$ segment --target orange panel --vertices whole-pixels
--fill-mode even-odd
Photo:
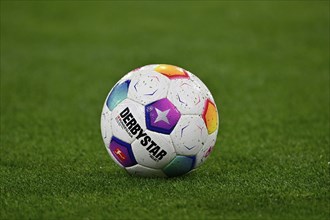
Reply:
[[[218,126],[218,115],[216,106],[208,99],[206,102],[204,114],[203,112],[203,118],[205,122],[209,134],[210,134],[217,130]]]
[[[159,64],[154,70],[170,78],[189,78],[189,77],[186,71],[181,68],[172,65],[164,64]]]

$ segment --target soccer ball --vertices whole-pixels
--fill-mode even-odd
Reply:
[[[109,154],[116,163],[131,174],[141,176],[174,177],[187,173],[201,165],[208,157],[216,142],[219,121],[217,108],[210,92],[200,79],[188,71],[176,66],[163,64],[145,66],[135,69],[127,74],[112,88],[105,101],[101,117],[101,130],[104,143]]]

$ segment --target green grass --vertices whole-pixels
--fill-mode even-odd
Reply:
[[[233,2],[121,2],[59,1],[49,2],[13,1],[1,1],[1,130],[0,177],[1,197],[0,219],[258,219],[330,219],[329,134],[329,1]],[[221,122],[217,145],[207,162],[193,173],[182,177],[170,179],[147,179],[129,176],[110,159],[103,145],[99,127],[101,109],[107,93],[120,77],[130,70],[149,63],[168,63],[181,66],[195,73],[207,84],[214,96],[220,111]]]

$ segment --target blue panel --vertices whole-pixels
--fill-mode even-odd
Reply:
[[[112,154],[116,159],[119,163],[120,163],[125,167],[129,167],[134,165],[137,164],[136,160],[133,154],[131,147],[131,145],[113,136],[110,143],[109,148]]]
[[[127,98],[128,89],[130,82],[130,80],[128,80],[126,81],[116,85],[113,89],[109,96],[108,95],[107,104],[108,108],[112,111],[117,105],[125,99]]]

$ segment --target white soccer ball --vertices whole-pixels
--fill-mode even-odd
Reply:
[[[141,67],[134,70],[125,75],[110,91],[105,101],[101,117],[101,128],[103,140],[108,153],[117,164],[133,175],[169,177],[179,176],[189,172],[202,164],[207,159],[215,144],[217,136],[219,121],[217,108],[210,92],[201,80],[188,71],[176,66],[163,64],[156,64]]]

